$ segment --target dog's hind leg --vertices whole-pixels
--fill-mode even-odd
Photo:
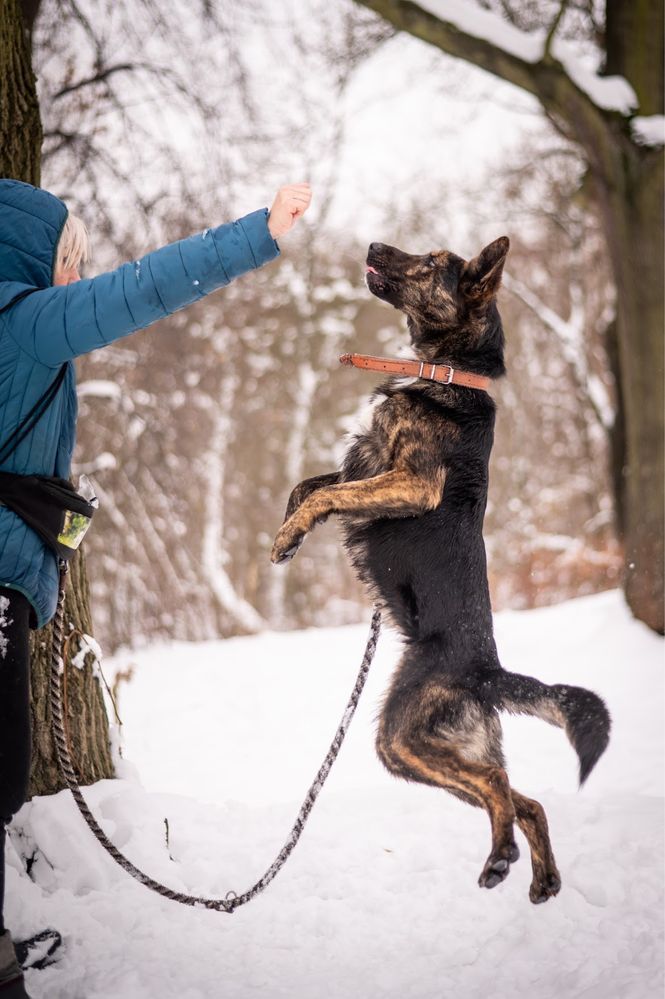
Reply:
[[[480,886],[491,888],[503,881],[509,872],[510,866],[520,856],[514,837],[515,808],[506,771],[500,763],[500,748],[495,753],[487,742],[499,720],[486,717],[478,705],[467,700],[467,696],[431,684],[410,694],[406,702],[404,692],[394,688],[385,705],[377,738],[377,750],[380,758],[389,771],[402,778],[440,787],[470,803],[482,807],[489,813],[492,835],[492,847],[479,879]],[[489,763],[477,757],[489,757]]]
[[[515,809],[518,826],[527,839],[531,854],[533,877],[529,892],[530,900],[535,904],[542,903],[559,893],[561,881],[551,846],[546,815],[540,803],[524,796],[511,787],[511,795]]]

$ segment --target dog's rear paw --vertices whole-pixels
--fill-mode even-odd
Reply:
[[[487,861],[478,881],[480,887],[484,887],[489,889],[493,888],[504,880],[508,876],[510,869],[510,865],[519,859],[519,849],[514,842],[498,851],[491,854]]]
[[[529,898],[533,904],[540,904],[555,896],[559,893],[561,886],[561,880],[557,871],[544,872],[542,875],[535,876],[530,887],[529,894]]]
[[[481,874],[478,883],[480,887],[484,887],[490,889],[502,882],[508,875],[510,868],[509,862],[505,859],[498,859],[486,865]]]

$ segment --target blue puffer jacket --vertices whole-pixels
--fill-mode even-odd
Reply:
[[[0,180],[0,445],[4,442],[50,385],[64,361],[69,363],[66,377],[56,399],[42,419],[0,467],[0,471],[68,477],[75,440],[77,405],[73,359],[145,327],[229,283],[232,279],[278,256],[279,250],[267,227],[267,209],[159,249],[110,273],[62,287],[52,287],[56,247],[68,212],[64,204],[48,192],[14,180]],[[37,535],[7,508],[0,505],[0,584],[20,591],[31,601],[37,627],[43,626],[54,614],[57,598],[57,566],[55,557]]]

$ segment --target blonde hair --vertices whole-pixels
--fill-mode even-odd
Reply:
[[[57,247],[55,265],[55,271],[67,271],[75,268],[79,268],[81,264],[90,260],[90,244],[88,231],[83,221],[76,215],[69,213],[65,222]]]

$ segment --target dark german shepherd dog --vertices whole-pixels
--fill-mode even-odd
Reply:
[[[514,837],[515,821],[528,841],[532,859],[531,901],[538,904],[559,893],[560,883],[543,806],[511,788],[505,767],[499,711],[534,715],[564,729],[578,756],[582,783],[608,744],[610,719],[602,699],[583,688],[548,684],[503,670],[499,661],[494,638],[482,532],[496,407],[487,391],[418,378],[391,378],[375,392],[371,427],[353,439],[340,471],[305,480],[293,489],[271,556],[276,564],[292,558],[308,532],[332,513],[341,516],[346,548],[359,575],[404,637],[405,649],[382,708],[377,737],[378,755],[391,774],[442,788],[489,812],[493,845],[478,882],[490,889],[505,879],[519,854]],[[496,378],[504,374],[504,335],[495,299],[510,241],[506,237],[495,240],[470,262],[446,250],[419,256],[377,242],[369,245],[366,280],[370,291],[406,314],[413,348],[419,361],[447,364],[466,372]]]

